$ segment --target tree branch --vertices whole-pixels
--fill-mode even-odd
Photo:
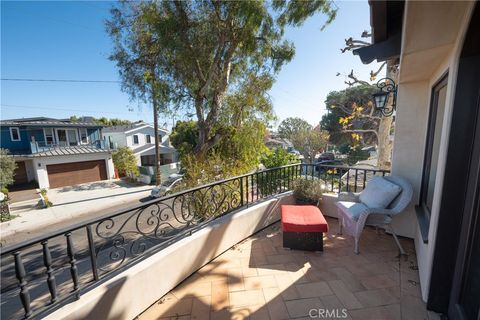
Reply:
[[[376,130],[372,129],[343,129],[342,132],[349,133],[373,133],[376,137],[378,142],[378,132]]]

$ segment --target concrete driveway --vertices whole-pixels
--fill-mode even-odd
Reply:
[[[148,185],[139,185],[127,183],[121,180],[116,180],[112,181],[104,181],[84,184],[75,186],[52,189],[48,191],[49,200],[53,203],[53,207],[42,209],[32,209],[19,213],[15,219],[0,224],[1,236],[1,242],[3,246],[22,241],[71,225],[102,215],[136,205],[149,196],[150,192],[153,187]]]
[[[52,189],[48,191],[49,200],[53,203],[54,207],[58,207],[81,203],[87,211],[87,208],[95,209],[99,209],[99,206],[107,208],[112,205],[117,205],[123,203],[129,203],[140,196],[145,197],[149,195],[150,191],[153,187],[148,185],[129,183],[122,180],[115,180],[111,181],[102,181]]]

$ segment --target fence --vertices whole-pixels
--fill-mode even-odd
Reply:
[[[389,171],[303,164],[294,164],[252,173],[220,181],[188,190],[128,208],[106,216],[100,217],[47,234],[41,237],[3,248],[1,256],[1,272],[2,282],[1,297],[2,305],[1,316],[5,319],[29,318],[44,315],[79,297],[84,292],[176,241],[191,234],[212,220],[221,216],[292,189],[294,180],[300,177],[308,179],[324,178],[325,187],[332,191],[349,190],[351,185],[354,190],[364,188],[368,179],[366,174],[378,174],[385,175]],[[342,183],[342,172],[346,177],[346,183]],[[353,178],[350,178],[350,170],[354,170]],[[363,172],[362,178],[357,172]]]

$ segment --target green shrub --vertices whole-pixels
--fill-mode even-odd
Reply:
[[[298,178],[293,183],[293,195],[295,199],[299,202],[306,203],[319,203],[322,197],[323,187],[321,186],[325,183],[319,179],[314,179]]]
[[[132,150],[127,147],[120,147],[112,154],[112,158],[114,163],[115,168],[116,168],[121,176],[124,176],[130,174],[134,176],[139,176],[139,170],[137,164],[137,160]]]

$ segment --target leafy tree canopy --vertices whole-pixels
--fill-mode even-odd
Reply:
[[[287,118],[281,122],[278,128],[278,132],[280,136],[280,137],[285,138],[291,140],[300,132],[303,131],[310,130],[313,128],[312,127],[309,123],[302,119],[297,117],[290,117],[288,118]]]
[[[14,158],[8,155],[8,150],[0,148],[0,189],[6,188],[6,187],[14,182],[14,173],[16,166]]]
[[[95,123],[107,126],[124,125],[131,124],[131,122],[132,121],[115,118],[108,118],[104,117],[98,118],[91,117],[91,120]],[[80,117],[80,118],[74,115],[69,118],[71,122],[76,123],[84,121],[84,117]]]
[[[110,58],[115,61],[119,69],[123,88],[133,99],[152,101],[160,106],[158,112],[185,107],[193,109],[197,119],[198,141],[194,149],[194,154],[203,156],[230,134],[230,129],[238,129],[245,115],[270,115],[269,103],[253,103],[268,101],[267,92],[280,68],[294,57],[294,45],[283,38],[286,26],[301,26],[306,19],[319,12],[326,14],[328,24],[334,19],[336,12],[327,0],[292,1],[276,0],[271,1],[181,1],[125,2],[113,9],[111,18],[107,23],[107,29],[114,42],[114,50]],[[251,101],[248,111],[230,100],[238,99],[238,95],[247,95]],[[237,115],[236,122],[232,119],[233,127],[216,126],[220,119],[226,115]],[[263,85],[254,87],[259,80]],[[245,101],[245,96],[240,99]]]
[[[263,153],[260,162],[267,168],[273,168],[283,166],[290,164],[297,163],[298,161],[296,156],[287,152],[287,151],[282,148],[275,148],[271,150],[267,150]]]
[[[125,175],[130,174],[135,176],[139,176],[139,171],[136,158],[133,152],[130,148],[126,147],[120,147],[112,154],[112,158],[115,166],[121,175]]]
[[[305,129],[300,131],[293,137],[292,142],[295,149],[299,151],[304,157],[307,163],[314,163],[315,155],[326,148],[329,140],[329,135],[327,131],[317,128],[315,129]]]
[[[372,94],[378,90],[374,85],[359,85],[350,87],[340,91],[333,91],[328,94],[325,103],[326,107],[329,112],[322,117],[321,124],[322,129],[327,130],[330,135],[330,142],[336,145],[347,144],[355,144],[355,137],[350,133],[344,132],[341,119],[351,115],[356,107],[361,107],[360,114],[366,114],[370,111],[372,100]],[[353,127],[360,129],[369,129],[378,125],[370,120],[372,119],[362,118],[361,115],[354,120]],[[366,143],[370,143],[373,138],[372,134],[367,134],[363,136]]]

